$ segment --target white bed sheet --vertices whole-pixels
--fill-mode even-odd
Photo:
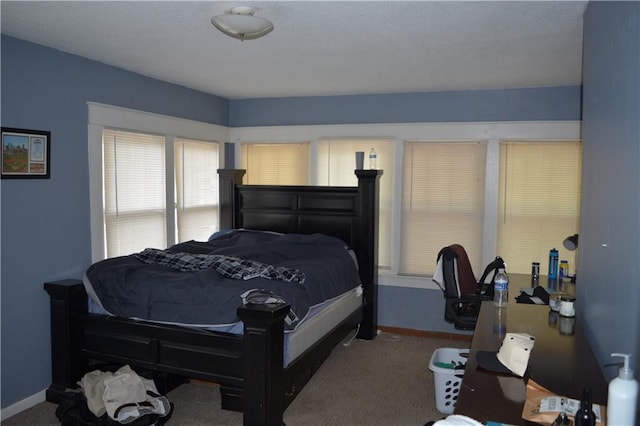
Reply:
[[[285,365],[304,353],[308,349],[320,338],[329,332],[360,307],[363,301],[363,292],[361,287],[358,287],[330,301],[326,302],[315,312],[299,326],[294,330],[285,332]]]

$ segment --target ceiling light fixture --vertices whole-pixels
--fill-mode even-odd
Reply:
[[[233,7],[228,14],[217,15],[211,18],[212,24],[223,33],[229,36],[243,41],[245,40],[256,39],[265,35],[272,31],[274,27],[272,22],[262,18],[254,16],[254,9],[249,7]]]

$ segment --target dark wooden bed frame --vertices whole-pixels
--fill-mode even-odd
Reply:
[[[220,186],[220,229],[242,228],[302,233],[323,233],[341,238],[351,246],[357,255],[364,292],[364,303],[357,311],[287,366],[283,368],[284,320],[290,306],[256,305],[239,306],[237,312],[244,324],[244,335],[204,331],[176,326],[97,315],[87,313],[87,296],[80,280],[65,280],[45,283],[44,288],[50,294],[51,319],[52,383],[45,394],[48,401],[59,402],[66,389],[76,387],[81,377],[99,362],[124,365],[150,372],[167,383],[183,377],[207,380],[220,384],[222,408],[242,412],[244,425],[282,425],[284,411],[328,356],[334,346],[342,340],[359,324],[358,338],[373,339],[377,333],[377,272],[379,181],[382,170],[356,170],[358,187],[266,186],[241,185],[244,170],[219,170]]]

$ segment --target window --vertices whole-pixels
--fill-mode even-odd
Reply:
[[[507,266],[509,271],[520,273],[530,273],[531,261],[539,261],[543,266],[541,273],[546,275],[546,261],[550,249],[556,247],[560,253],[560,259],[567,259],[571,267],[575,268],[575,253],[562,248],[564,238],[579,232],[579,214],[581,183],[581,143],[577,141],[523,141],[513,142],[505,141],[500,144],[500,174],[498,220],[498,243],[497,252],[508,261]]]
[[[343,186],[357,186],[357,179],[355,175],[355,151],[365,151],[365,167],[368,167],[367,157],[371,147],[377,151],[377,168],[385,171],[380,181],[379,246],[379,266],[388,270],[390,263],[391,219],[394,140],[390,139],[376,139],[362,138],[352,139],[336,138],[334,139],[322,139],[317,142],[315,161],[310,156],[310,146],[309,142],[301,143],[242,143],[243,167],[247,169],[245,182],[249,184],[308,185],[312,162],[317,173],[312,180],[318,185]]]
[[[133,253],[148,247],[165,248],[179,242],[190,240],[206,240],[219,227],[218,198],[218,164],[224,147],[215,140],[228,140],[229,135],[227,127],[89,102],[88,106],[89,118],[88,134],[91,222],[92,261],[96,262],[106,258]]]
[[[112,130],[104,130],[103,135],[104,169],[104,221],[106,240],[106,250],[107,258],[140,251],[147,247],[156,247],[165,248],[167,244],[166,229],[165,162],[165,144],[164,137],[159,136]]]
[[[164,248],[175,243],[190,240],[206,240],[218,227],[218,144],[175,138],[173,147],[175,170],[168,178],[175,176],[175,189],[176,203],[166,203],[172,196],[167,194],[165,157],[167,149],[164,136],[105,129],[103,133],[104,220],[107,258],[141,251],[148,247]],[[175,214],[167,214],[167,204],[175,207]],[[174,216],[176,226],[167,225]]]
[[[371,149],[375,149],[377,156],[376,168],[384,171],[380,179],[379,228],[379,249],[378,260],[380,268],[389,270],[390,264],[391,238],[391,221],[394,145],[394,139],[380,139],[360,138],[343,139],[331,138],[318,140],[317,181],[319,185],[342,186],[357,186],[357,178],[354,173],[355,167],[355,151],[365,151],[365,168],[369,168],[368,155]]]
[[[251,143],[242,145],[242,154],[243,166],[246,170],[244,182],[248,184],[281,185],[309,185],[309,143]]]
[[[207,240],[212,233],[218,230],[219,217],[218,202],[218,187],[219,183],[217,172],[219,162],[218,143],[205,142],[183,139],[176,139],[174,143],[176,192],[177,204],[176,208],[177,228],[177,242],[196,240],[200,241]]]
[[[366,168],[366,154],[374,145],[378,156],[378,168],[385,171],[381,178],[379,280],[381,285],[423,288],[437,288],[430,278],[436,267],[437,252],[443,247],[455,243],[463,244],[469,255],[475,274],[480,275],[484,267],[499,254],[505,258],[509,272],[529,274],[532,260],[546,263],[548,250],[554,246],[560,250],[560,258],[569,260],[571,271],[575,267],[571,262],[575,253],[562,252],[562,242],[565,237],[577,232],[579,201],[572,195],[561,202],[569,210],[556,214],[557,205],[543,215],[548,220],[573,223],[549,233],[540,244],[540,253],[532,253],[515,246],[509,247],[504,245],[508,240],[520,238],[518,233],[506,237],[501,211],[516,213],[508,200],[506,209],[500,204],[505,193],[500,184],[503,173],[502,165],[513,161],[502,157],[506,144],[521,146],[539,143],[554,158],[552,168],[557,170],[547,175],[556,177],[557,196],[569,192],[579,195],[580,173],[576,168],[581,162],[581,152],[554,151],[553,147],[579,143],[581,125],[580,121],[560,122],[540,122],[472,123],[405,123],[252,127],[231,129],[231,140],[244,145],[259,141],[278,141],[283,144],[309,140],[308,164],[310,185],[354,185],[341,179],[355,179],[351,173],[355,167],[354,151],[364,151]],[[565,173],[578,180],[576,187]],[[516,185],[514,178],[508,177],[509,185]],[[535,160],[529,162],[549,161],[541,157]],[[572,163],[559,165],[555,160]],[[513,223],[515,216],[505,219]]]
[[[403,171],[401,250],[398,272],[402,274],[417,275],[432,275],[435,269],[437,254],[444,247],[451,244],[458,243],[464,246],[475,270],[479,270],[482,257],[485,187],[486,144],[475,142],[408,142],[404,144]]]

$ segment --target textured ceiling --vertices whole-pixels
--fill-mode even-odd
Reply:
[[[587,1],[503,1],[499,2],[439,1],[264,1],[206,1],[82,1],[3,1],[1,5],[1,31],[6,34],[162,80],[232,99],[245,98],[382,93],[573,85],[581,84],[582,24]],[[229,10],[233,6],[253,6],[257,15],[273,21],[275,29],[263,38],[242,42],[224,35],[211,25],[210,18]]]

